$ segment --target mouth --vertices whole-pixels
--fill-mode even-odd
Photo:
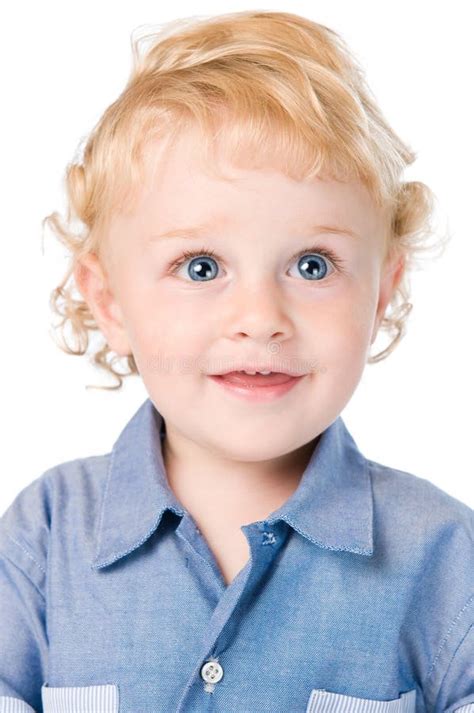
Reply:
[[[267,375],[263,375],[258,373],[252,375],[241,371],[234,371],[222,374],[210,375],[209,378],[229,392],[241,397],[256,401],[268,401],[281,396],[287,393],[299,382],[303,379],[305,375],[295,376],[279,372],[271,372]]]
[[[246,371],[241,370],[239,371],[232,371],[221,374],[213,375],[229,382],[249,388],[258,386],[259,387],[267,387],[284,383],[296,377],[287,373],[277,372],[266,372],[263,374],[259,372],[252,374],[246,372]]]

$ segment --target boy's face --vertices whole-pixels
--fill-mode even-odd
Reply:
[[[331,181],[296,182],[277,172],[234,169],[230,164],[219,164],[233,180],[225,181],[206,173],[194,149],[200,137],[194,130],[182,135],[168,154],[158,142],[150,142],[145,149],[146,173],[132,212],[113,215],[106,238],[106,273],[93,255],[84,261],[84,269],[75,273],[76,280],[112,350],[123,356],[132,352],[150,398],[165,419],[167,430],[187,443],[226,458],[247,461],[272,459],[292,451],[314,439],[339,415],[356,389],[387,304],[403,272],[402,260],[382,264],[386,220],[375,207],[365,188],[359,183],[344,184]],[[279,364],[306,374],[287,394],[268,402],[253,402],[237,397],[215,383],[208,375],[231,368],[242,360]],[[295,254],[317,253],[329,249],[342,263],[341,267],[320,259],[317,264],[328,271],[319,279],[310,279]],[[190,249],[205,257],[211,248],[219,257],[205,259],[204,269],[213,270],[209,279],[199,281],[192,269],[190,258],[172,273],[171,264]],[[202,237],[156,237],[179,227],[195,228],[208,223]],[[354,237],[341,233],[316,232],[315,225],[344,227],[355,233]]]

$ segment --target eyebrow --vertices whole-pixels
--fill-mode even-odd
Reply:
[[[149,236],[149,241],[156,241],[171,238],[198,238],[203,236],[210,231],[217,227],[209,223],[200,225],[185,227],[186,226],[172,228],[161,233]],[[317,224],[308,228],[307,232],[310,236],[323,233],[334,234],[342,234],[355,239],[360,237],[359,234],[348,228],[332,225],[327,225]]]

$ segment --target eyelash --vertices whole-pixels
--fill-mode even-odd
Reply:
[[[332,250],[314,245],[302,250],[292,256],[291,261],[296,260],[307,254],[314,253],[318,254],[330,261],[337,272],[344,273],[345,261],[336,255]],[[217,261],[223,261],[221,257],[212,249],[204,247],[201,249],[183,251],[180,257],[169,266],[172,273],[176,272],[187,260],[200,256],[206,256],[211,257]]]

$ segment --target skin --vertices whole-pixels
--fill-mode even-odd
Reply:
[[[163,450],[170,486],[202,527],[212,521],[216,532],[238,532],[241,525],[265,518],[289,497],[297,486],[319,436],[341,413],[358,385],[383,316],[405,267],[401,257],[383,260],[387,222],[361,183],[342,183],[320,179],[299,183],[274,170],[244,170],[222,161],[228,180],[214,178],[197,159],[195,130],[186,131],[168,148],[154,140],[145,145],[145,175],[131,212],[114,212],[103,238],[106,247],[102,264],[94,254],[84,257],[73,275],[111,349],[122,356],[132,353],[150,398],[165,420],[167,433]],[[228,394],[205,375],[246,357],[280,363],[309,373],[289,393],[269,403],[250,403]],[[222,259],[217,261],[218,275],[207,282],[194,282],[189,272],[190,259],[172,275],[168,264],[180,257],[182,249],[213,248]],[[328,276],[311,281],[298,268],[298,258],[290,259],[299,250],[315,244],[332,250],[344,263],[342,271],[327,262]],[[149,240],[152,236],[179,225],[196,225],[213,218],[216,222],[203,239],[186,237]],[[356,238],[340,234],[310,234],[307,229],[314,224],[345,226],[358,234]]]

